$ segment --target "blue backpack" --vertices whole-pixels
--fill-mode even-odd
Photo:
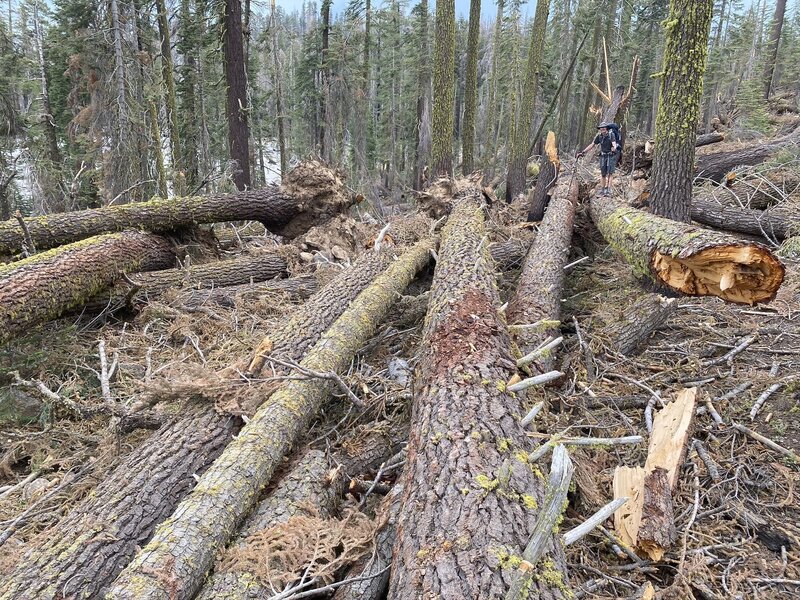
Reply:
[[[615,123],[609,123],[608,128],[612,136],[612,138],[616,143],[618,152],[621,154],[623,146],[620,129],[619,125]]]

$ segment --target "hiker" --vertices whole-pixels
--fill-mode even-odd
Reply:
[[[592,142],[585,149],[578,153],[578,157],[584,156],[588,152],[596,145],[599,145],[600,149],[601,189],[598,195],[607,196],[611,196],[611,183],[613,174],[615,170],[618,158],[618,152],[621,148],[618,126],[612,123],[602,123],[597,126],[598,133]]]

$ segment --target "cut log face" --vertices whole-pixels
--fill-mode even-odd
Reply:
[[[33,325],[57,318],[69,310],[82,305],[87,299],[108,287],[125,272],[167,268],[175,263],[175,251],[173,245],[164,238],[153,234],[129,231],[116,234],[103,235],[55,249],[0,267],[0,344],[29,330]]]
[[[609,244],[619,251],[633,268],[634,275],[649,279],[677,294],[695,296],[713,295],[730,302],[751,305],[772,300],[783,281],[785,270],[778,258],[765,246],[726,234],[655,216],[609,199],[594,198],[589,202],[592,219]]]

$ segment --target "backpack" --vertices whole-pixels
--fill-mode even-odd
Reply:
[[[609,123],[608,128],[612,136],[612,138],[616,143],[618,152],[621,154],[623,147],[623,143],[620,130],[620,126],[615,123]]]

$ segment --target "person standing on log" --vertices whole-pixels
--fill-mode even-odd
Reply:
[[[578,157],[582,157],[592,149],[595,145],[599,145],[600,151],[601,189],[598,195],[607,196],[611,196],[611,187],[612,177],[616,167],[618,157],[619,139],[617,127],[610,123],[602,123],[597,127],[598,133],[591,143],[583,150],[578,153]]]

